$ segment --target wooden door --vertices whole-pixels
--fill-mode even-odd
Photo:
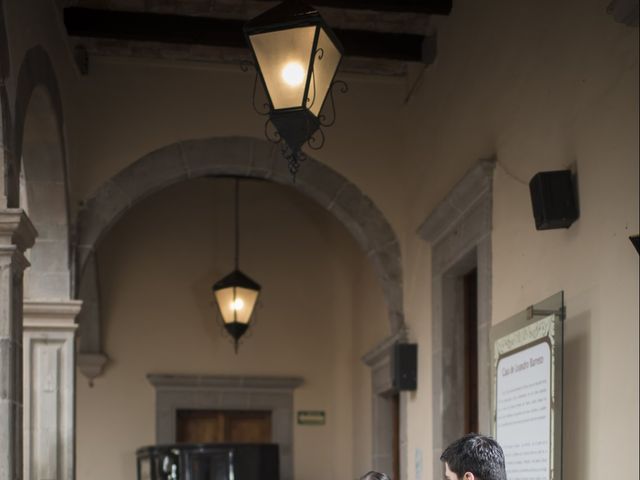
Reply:
[[[230,411],[208,410],[179,410],[177,414],[176,437],[178,443],[271,443],[271,411]]]

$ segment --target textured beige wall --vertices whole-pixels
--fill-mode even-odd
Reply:
[[[354,478],[353,441],[367,445],[367,439],[360,440],[357,432],[367,429],[370,398],[358,386],[366,383],[369,372],[359,366],[359,355],[386,336],[388,327],[381,291],[365,258],[344,228],[323,210],[291,189],[266,182],[248,181],[241,185],[241,269],[263,285],[263,295],[257,323],[237,355],[215,321],[215,312],[210,293],[210,285],[232,269],[232,180],[199,179],[176,185],[144,201],[118,223],[98,249],[107,352],[112,362],[92,389],[79,375],[77,413],[78,479],[134,478],[135,448],[155,442],[154,392],[144,375],[151,373],[267,375],[303,376],[306,384],[294,393],[295,410],[326,410],[327,424],[323,427],[294,427],[294,457],[295,479]],[[355,329],[366,328],[365,334],[356,341]]]
[[[182,140],[230,136],[252,136],[263,140],[265,118],[255,113],[251,104],[254,73],[243,73],[237,66],[187,65],[183,63],[92,57],[91,73],[80,85],[78,95],[92,100],[83,104],[81,115],[84,121],[71,136],[75,177],[72,194],[78,199],[87,199],[106,181],[116,173],[150,152]],[[402,107],[404,84],[402,80],[377,77],[349,76],[350,90],[346,95],[336,94],[337,123],[326,131],[326,142],[323,150],[307,152],[365,189],[383,212],[394,221],[401,222],[403,205],[400,137],[402,125],[398,120]]]
[[[456,0],[451,17],[439,21],[439,53],[436,65],[428,71],[408,109],[407,169],[415,174],[410,179],[411,223],[417,226],[472,164],[481,158],[497,157],[494,185],[493,270],[493,323],[497,323],[559,290],[565,290],[568,314],[565,333],[564,476],[566,480],[610,478],[613,464],[622,471],[638,471],[638,256],[626,237],[638,231],[638,29],[617,24],[605,12],[608,1],[519,2]],[[527,183],[536,172],[571,167],[577,170],[582,218],[567,231],[535,232]],[[405,278],[407,314],[413,336],[427,352],[430,344],[429,250],[408,231],[403,251],[408,267]],[[424,478],[428,478],[431,467],[431,408],[428,356],[420,355],[421,387],[409,402],[409,479],[415,478],[415,449],[424,450]]]

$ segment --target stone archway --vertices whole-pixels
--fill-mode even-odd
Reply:
[[[31,267],[25,274],[25,283],[24,292],[25,300],[68,300],[70,296],[69,226],[65,172],[64,151],[57,125],[58,121],[51,106],[48,93],[43,87],[38,86],[32,93],[24,121],[24,132],[21,144],[20,193],[20,207],[25,210],[36,227],[39,237],[29,256]]]
[[[83,299],[84,306],[79,318],[80,330],[80,353],[78,364],[82,372],[91,379],[99,375],[107,359],[102,350],[98,275],[95,258],[95,250],[101,238],[132,206],[149,195],[179,181],[204,176],[238,176],[259,178],[290,185],[311,198],[331,212],[350,231],[369,258],[380,281],[387,305],[391,332],[399,332],[404,326],[401,256],[399,243],[394,231],[375,204],[350,181],[325,165],[311,158],[307,160],[293,184],[285,163],[280,157],[278,148],[266,141],[245,137],[226,137],[178,142],[150,153],[123,170],[102,185],[95,195],[86,202],[79,215],[77,253],[78,275],[78,298]]]
[[[26,211],[39,233],[38,240],[30,255],[31,267],[26,279],[25,296],[26,300],[69,300],[72,294],[71,287],[67,170],[65,144],[63,132],[64,122],[61,97],[53,66],[45,50],[38,45],[28,51],[19,70],[15,104],[15,126],[13,134],[14,156],[18,174],[18,205]]]
[[[25,455],[23,478],[50,477],[53,468],[66,480],[74,477],[74,355],[75,319],[82,302],[72,300],[69,236],[69,225],[66,156],[63,129],[64,124],[61,97],[52,62],[43,47],[37,46],[27,51],[18,71],[13,126],[11,133],[12,175],[10,176],[8,202],[10,207],[18,206],[27,213],[40,235],[29,255],[31,267],[25,277],[24,308],[20,313],[22,326],[21,335],[23,372],[20,373],[24,413],[23,424],[24,436],[22,443]]]

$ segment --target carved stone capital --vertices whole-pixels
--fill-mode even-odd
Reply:
[[[23,210],[19,209],[5,209],[0,211],[0,245],[15,245],[19,251],[23,253],[34,245],[37,232],[31,221]]]
[[[24,325],[25,329],[68,330],[77,330],[77,325],[75,320],[82,307],[82,301],[78,300],[65,300],[61,301],[25,301],[23,308]]]
[[[79,353],[77,356],[77,365],[83,375],[88,378],[91,384],[95,378],[101,375],[108,360],[108,358],[105,354],[99,353]]]

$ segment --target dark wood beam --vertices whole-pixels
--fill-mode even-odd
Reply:
[[[64,10],[64,22],[69,35],[75,37],[104,38],[122,40],[157,42],[171,44],[185,44],[241,48],[247,48],[242,30],[245,22],[238,20],[158,14],[142,12],[127,12],[70,7]],[[343,44],[346,56],[351,56],[420,62],[422,58],[422,47],[425,36],[412,34],[386,33],[357,30],[344,30],[336,29],[335,33]]]
[[[400,12],[439,15],[449,15],[452,8],[452,0],[309,0],[308,3],[318,7],[325,7],[360,10],[367,10],[383,12]],[[273,0],[264,0],[268,2]]]

